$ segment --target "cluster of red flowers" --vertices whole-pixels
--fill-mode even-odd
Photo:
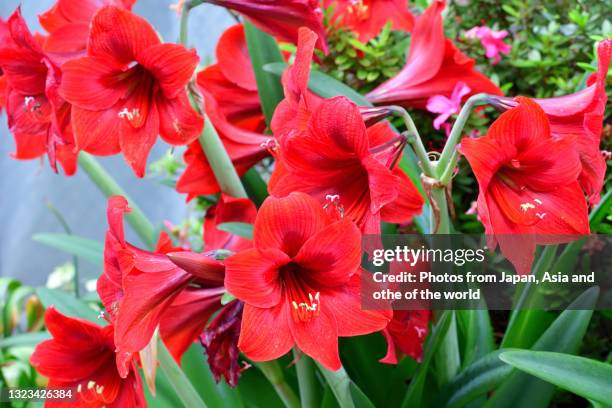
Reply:
[[[275,110],[268,136],[242,25],[233,26],[224,33],[217,48],[217,62],[197,74],[197,85],[203,97],[203,111],[216,129],[239,175],[270,155],[276,162],[268,187],[271,195],[258,210],[250,200],[221,195],[217,204],[208,210],[204,225],[204,253],[174,247],[163,233],[154,252],[140,249],[125,241],[122,216],[130,209],[122,196],[109,198],[103,274],[98,281],[98,292],[107,314],[105,327],[61,315],[51,307],[45,318],[53,339],[38,345],[31,362],[55,386],[75,386],[83,405],[124,407],[145,405],[139,374],[140,354],[159,335],[178,363],[189,345],[198,339],[206,350],[213,374],[235,386],[240,374],[239,351],[255,362],[276,359],[295,347],[333,371],[341,367],[337,338],[382,331],[390,346],[382,362],[397,363],[400,352],[419,361],[430,318],[430,312],[363,311],[360,306],[361,234],[379,234],[381,222],[406,223],[420,213],[425,200],[397,162],[407,141],[386,122],[371,123],[366,112],[345,97],[323,98],[307,89],[314,49],[328,50],[318,0],[261,1],[211,0],[214,4],[233,9],[270,34],[297,45],[295,60],[281,77],[285,97]],[[162,43],[150,23],[130,11],[135,0],[61,0],[39,19],[49,35],[31,35],[18,9],[6,23],[0,21],[0,106],[5,107],[17,146],[16,159],[31,159],[47,155],[54,170],[58,160],[67,175],[75,173],[78,151],[107,156],[121,152],[138,176],[144,176],[147,156],[159,133],[168,144],[188,146],[184,158],[187,166],[176,187],[189,198],[221,191],[198,139],[204,125],[203,116],[192,107],[187,90],[200,58],[182,45]],[[488,232],[521,273],[529,272],[536,244],[556,243],[554,236],[589,233],[587,200],[597,203],[606,167],[598,148],[606,96],[604,84],[612,52],[612,39],[599,44],[599,68],[584,91],[566,97],[543,100],[502,98],[500,90],[444,35],[442,17],[445,2],[438,0],[416,18],[397,0],[324,1],[333,8],[333,23],[352,29],[361,40],[371,39],[390,20],[395,29],[411,32],[411,47],[402,71],[366,95],[371,102],[424,109],[432,95],[450,96],[460,80],[470,88],[467,94],[490,93],[493,105],[506,110],[482,139],[463,139],[460,150],[472,167],[479,184],[478,213]],[[254,223],[252,241],[220,230],[217,225],[228,222]],[[520,240],[520,252],[505,234],[529,234],[549,239]],[[236,298],[227,303],[221,300],[226,290]]]

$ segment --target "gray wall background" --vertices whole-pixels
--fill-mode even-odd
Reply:
[[[43,285],[54,266],[70,260],[70,256],[32,241],[32,235],[39,232],[63,232],[62,227],[47,206],[49,202],[62,213],[75,234],[103,242],[106,225],[106,200],[80,168],[74,177],[53,174],[46,161],[42,167],[39,161],[15,161],[8,156],[14,150],[14,141],[7,128],[6,115],[0,114],[0,276],[14,277],[31,285]],[[101,163],[140,206],[153,223],[158,224],[165,220],[177,223],[186,216],[186,205],[183,197],[152,179],[137,179],[120,155],[109,158],[98,158]],[[211,61],[214,57],[215,44],[225,28],[233,24],[233,20],[224,9],[203,4],[192,11],[189,29],[190,46],[197,48],[202,63]],[[169,6],[177,0],[139,0],[133,10],[151,23],[167,42],[171,42],[177,39],[179,31],[179,18]],[[23,15],[32,31],[42,31],[36,16],[53,5],[54,0],[1,0],[0,5],[0,15],[5,19],[21,4]],[[81,273],[83,278],[94,278],[101,271],[81,261]],[[149,158],[149,163],[161,157],[168,147],[158,141]],[[137,244],[139,240],[127,227],[128,239]]]

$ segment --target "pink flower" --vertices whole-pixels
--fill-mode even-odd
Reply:
[[[461,108],[461,102],[462,98],[471,92],[471,88],[461,81],[459,81],[455,86],[449,99],[443,95],[435,95],[430,97],[427,102],[426,109],[431,112],[440,114],[433,120],[433,125],[436,130],[439,130],[442,125],[454,114],[458,113]]]
[[[485,54],[487,58],[492,59],[492,64],[494,65],[500,62],[500,54],[508,55],[511,49],[511,45],[503,42],[503,40],[508,34],[507,30],[496,31],[484,25],[474,27],[465,33],[467,38],[479,38],[485,50]]]

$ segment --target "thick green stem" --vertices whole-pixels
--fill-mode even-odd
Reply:
[[[247,194],[228,154],[217,132],[207,116],[205,116],[205,125],[202,133],[199,138],[200,143],[222,192],[237,198],[246,198]]]
[[[272,385],[287,408],[300,408],[300,402],[291,387],[286,382],[283,373],[277,361],[273,360],[274,361],[261,362],[254,364],[264,375]]]
[[[247,193],[225,148],[216,130],[205,112],[202,112],[205,120],[205,124],[202,133],[199,137],[199,141],[222,192],[237,198],[247,198]],[[188,36],[188,23],[190,10],[204,2],[199,0],[187,0],[182,9],[181,15],[179,40],[183,45],[187,46]]]
[[[330,371],[317,362],[317,365],[337,400],[338,404],[343,408],[354,408],[355,406],[351,395],[350,388],[351,380],[343,367],[336,371]]]
[[[434,168],[430,160],[426,149],[422,141],[419,133],[414,122],[411,117],[405,109],[399,106],[389,106],[388,109],[395,114],[403,118],[403,120],[409,133],[408,142],[413,149],[421,165],[424,174],[429,177],[434,177],[435,173]]]
[[[79,155],[79,166],[86,172],[90,178],[105,195],[107,197],[115,195],[119,195],[123,196],[127,199],[132,211],[126,215],[127,221],[145,244],[150,248],[154,248],[156,243],[154,227],[137,205],[106,171],[97,161],[94,157],[82,151]]]
[[[459,159],[459,155],[457,151],[455,149],[452,156],[448,166],[446,168],[442,173],[440,176],[439,180],[441,184],[445,186],[448,185],[452,178]]]
[[[158,356],[161,369],[183,403],[185,407],[201,408],[205,408],[208,406],[202,400],[190,381],[183,372],[167,349],[164,343],[160,340],[158,344]]]
[[[450,234],[450,218],[449,214],[445,188],[443,187],[433,187],[431,193],[431,199],[434,201],[438,208],[438,214],[435,214],[434,203],[431,204],[430,208],[433,213],[430,218],[431,220],[431,233],[436,234]]]
[[[299,386],[300,400],[303,408],[316,408],[320,406],[319,386],[316,378],[315,367],[311,358],[295,349],[293,351],[296,361],[296,368]]]
[[[463,130],[474,107],[487,104],[489,99],[489,94],[476,94],[468,99],[462,108],[454,124],[438,162],[437,168],[439,171],[438,176],[440,176],[446,169],[455,151],[457,145],[460,140]]]

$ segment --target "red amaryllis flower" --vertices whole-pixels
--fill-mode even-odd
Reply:
[[[548,117],[553,138],[576,137],[576,145],[582,166],[582,170],[578,180],[589,199],[590,205],[598,204],[604,182],[606,167],[606,161],[600,152],[600,141],[606,104],[608,100],[605,88],[606,78],[612,55],[612,39],[606,39],[600,43],[597,50],[598,58],[598,71],[589,77],[586,89],[566,96],[544,99],[533,99],[544,111]],[[509,98],[496,98],[495,105],[506,109],[518,105],[515,101]]]
[[[225,379],[230,386],[236,386],[241,372],[241,368],[238,361],[239,353],[237,344],[239,338],[242,312],[244,306],[243,302],[237,300],[233,300],[222,309],[205,329],[200,337],[200,342],[206,351],[209,365],[217,383],[218,383],[222,375]]]
[[[423,350],[423,344],[427,336],[431,314],[430,310],[416,310],[412,311],[404,310],[394,310],[392,319],[383,331],[383,334],[387,342],[387,354],[379,362],[390,364],[397,364],[399,360],[398,355],[404,354],[410,356],[416,361],[421,362]]]
[[[206,289],[188,288],[181,293],[168,312],[163,315],[160,327],[162,337],[166,342],[177,336],[172,333],[180,332],[185,333],[180,327],[187,324],[193,328],[190,332],[183,335],[181,344],[188,346],[201,332],[200,341],[206,351],[209,365],[217,383],[223,375],[229,385],[235,386],[242,370],[238,362],[239,353],[237,346],[243,303],[235,300],[222,307],[218,306],[219,312],[213,320],[202,330],[207,321],[209,316],[203,319],[202,312],[203,306],[201,295]],[[221,255],[227,256],[244,249],[250,248],[253,244],[250,240],[219,230],[218,225],[227,222],[243,222],[251,224],[255,221],[256,208],[249,199],[239,199],[221,195],[220,201],[208,209],[206,215],[204,223],[204,235],[205,251],[215,251]],[[169,254],[174,262],[188,272],[202,267],[197,260],[192,258],[187,252]],[[186,297],[191,298],[187,303],[192,307],[186,309],[186,303],[181,303],[181,299]],[[200,325],[193,324],[200,321]]]
[[[411,31],[414,25],[415,18],[408,8],[406,0],[324,0],[325,7],[333,7],[334,11],[332,19],[336,23],[354,32],[359,40],[363,42],[367,42],[378,35],[385,25],[390,22],[392,24],[391,28],[396,31]]]
[[[478,213],[485,227],[486,233],[493,236],[492,249],[498,241],[502,252],[512,262],[519,273],[529,273],[536,245],[567,241],[570,234],[589,234],[587,203],[577,180],[581,170],[580,161],[575,146],[575,137],[553,138],[546,114],[535,102],[527,98],[518,97],[518,106],[505,112],[491,126],[486,136],[477,139],[463,138],[460,149],[468,160],[479,183]],[[515,237],[511,234],[529,234]]]
[[[8,20],[4,34],[0,33],[0,65],[6,96],[2,98],[6,105],[9,128],[16,141],[16,151],[13,155],[14,159],[23,160],[35,159],[47,154],[53,170],[57,172],[56,161],[60,162],[66,174],[71,176],[76,170],[76,158],[70,121],[70,107],[57,93],[61,74],[58,64],[43,52],[38,40],[29,31],[18,8]]]
[[[2,108],[6,107],[6,100],[7,84],[6,77],[3,72],[0,65],[0,113],[2,113]],[[10,33],[8,29],[7,23],[0,17],[0,44],[4,44],[10,41]]]
[[[0,113],[2,113],[2,109],[5,107],[6,103],[6,99],[7,83],[6,78],[0,71]]]
[[[445,6],[445,1],[435,0],[417,20],[412,35],[411,44],[405,67],[395,76],[383,83],[368,94],[366,98],[375,103],[396,104],[425,110],[428,98],[435,95],[450,97],[458,81],[462,81],[471,89],[471,93],[466,96],[482,92],[501,96],[502,91],[485,76],[474,69],[475,61],[465,55],[455,47],[451,40],[445,38],[441,13]]]
[[[113,325],[103,327],[81,319],[68,317],[57,311],[54,307],[49,307],[45,313],[45,325],[54,338],[42,342],[36,348],[30,359],[31,363],[39,373],[49,378],[48,388],[72,388],[76,396],[76,401],[68,405],[76,407],[147,407],[140,378],[135,361],[131,358],[126,373],[120,374],[115,365],[115,348],[113,340]],[[67,404],[56,402],[46,402],[45,406],[64,406]]]
[[[277,140],[282,141],[295,133],[300,133],[304,131],[312,113],[323,99],[308,90],[308,85],[310,73],[310,67],[318,35],[303,26],[299,31],[299,38],[294,63],[283,73],[282,80],[285,98],[279,103],[275,110],[271,123],[271,128]]]
[[[235,25],[226,30],[221,37],[216,49],[217,63],[210,66],[198,74],[197,83],[204,96],[204,107],[211,122],[217,131],[239,175],[243,175],[254,165],[269,154],[266,144],[270,137],[263,134],[266,127],[253,70],[248,52],[243,25]],[[196,196],[218,193],[220,189],[207,159],[197,139],[189,146],[184,155],[186,169],[177,182],[177,191],[188,194],[188,201]]]
[[[392,222],[407,222],[422,209],[423,199],[408,177],[395,165],[404,141],[390,129],[388,123],[380,123],[367,129],[357,106],[344,97],[336,97],[322,102],[312,116],[306,131],[282,142],[278,157],[281,165],[276,168],[269,185],[270,194],[283,197],[293,191],[303,191],[323,201],[329,199],[345,217],[357,223],[365,233],[377,233],[380,229],[380,218]]]
[[[319,34],[318,47],[326,53],[328,48],[325,38],[325,30],[323,26],[323,15],[318,0],[285,0],[281,1],[271,0],[207,0],[207,2],[237,11],[245,16],[255,25],[262,30],[285,41],[297,44],[298,32],[299,27],[307,27]]]
[[[355,336],[383,329],[391,318],[390,311],[361,311],[359,290],[361,247],[361,235],[355,224],[345,219],[334,222],[316,200],[303,193],[294,193],[284,198],[268,197],[261,207],[254,224],[254,248],[243,251],[227,259],[225,284],[229,292],[245,302],[238,346],[245,355],[256,362],[275,359],[287,353],[294,345],[329,369],[338,370],[341,365],[338,353],[338,336]]]
[[[111,5],[125,8],[129,10],[137,0],[83,0],[79,1],[69,0],[58,0],[51,8],[39,16],[39,21],[42,26],[49,34],[44,43],[44,48],[46,52],[59,53],[67,57],[77,55],[85,52],[88,38],[90,22],[97,11],[102,7],[107,5]]]
[[[242,198],[235,198],[221,193],[218,203],[208,208],[204,219],[203,238],[205,250],[217,250],[222,249],[228,251],[237,252],[251,247],[252,243],[250,240],[216,228],[221,224],[231,222],[239,222],[251,224],[255,221],[257,210],[253,202],[248,199]]]
[[[187,144],[197,138],[203,126],[203,119],[192,109],[187,96],[186,87],[199,60],[195,52],[176,44],[162,44],[152,26],[144,19],[126,10],[111,6],[106,6],[99,10],[92,20],[86,57],[70,60],[62,66],[64,73],[59,93],[72,104],[72,122],[78,149],[99,155],[117,154],[120,150],[137,175],[144,176],[147,157],[159,133],[166,142],[176,145]]]
[[[132,353],[142,350],[149,342],[159,324],[162,337],[177,360],[199,334],[208,319],[220,305],[220,298],[224,291],[222,287],[224,275],[224,265],[210,256],[188,252],[183,256],[193,263],[197,262],[197,268],[191,268],[188,273],[170,260],[167,254],[176,254],[181,249],[173,248],[167,236],[162,234],[155,252],[141,250],[125,241],[123,226],[123,215],[129,211],[125,198],[118,196],[109,198],[108,211],[109,229],[106,236],[105,249],[105,266],[103,275],[98,280],[98,293],[115,326],[115,341],[117,352],[117,365],[121,372],[128,369],[126,365]],[[183,291],[190,285],[202,287],[200,291]],[[171,319],[163,319],[165,313],[171,313]]]

